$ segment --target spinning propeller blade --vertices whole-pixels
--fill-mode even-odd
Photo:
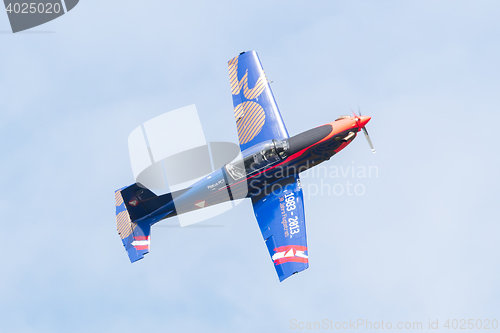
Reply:
[[[375,153],[375,150],[372,143],[368,133],[366,127],[361,128],[363,129],[365,136],[370,146],[373,153]]]
[[[366,126],[363,126],[362,129],[368,142],[373,153],[375,153],[375,150],[370,138],[370,137],[366,128]],[[362,115],[358,104],[358,111],[359,117],[362,117]],[[351,110],[356,117],[357,121],[359,121],[359,120],[352,109]]]

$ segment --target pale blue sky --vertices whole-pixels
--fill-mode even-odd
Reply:
[[[212,332],[290,332],[290,320],[306,321],[363,319],[395,322],[458,319],[499,319],[500,279],[498,140],[500,76],[500,3],[493,1],[264,1],[244,2],[84,1],[60,18],[32,30],[54,33],[0,34],[0,148],[2,152],[0,208],[3,248],[0,279],[1,332]],[[226,63],[239,52],[252,49],[258,52],[291,136],[330,121],[360,105],[364,114],[373,116],[368,128],[378,153],[373,155],[362,135],[325,166],[377,166],[378,178],[323,178],[329,186],[348,181],[364,185],[364,196],[315,196],[305,200],[311,268],[279,284],[249,202],[209,221],[224,228],[153,228],[151,254],[131,266],[115,229],[113,191],[133,182],[127,147],[127,135],[140,124],[164,112],[196,103],[208,141],[237,141]],[[321,178],[302,177],[305,188],[320,184]],[[10,30],[6,14],[1,14],[0,31]]]

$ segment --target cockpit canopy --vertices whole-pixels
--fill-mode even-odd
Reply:
[[[346,115],[342,115],[338,117],[335,121],[341,120],[344,119],[349,119],[352,117],[347,115]]]
[[[255,172],[263,169],[270,165],[287,157],[288,147],[288,139],[278,141],[274,140],[266,141],[249,148],[241,153],[245,157],[226,164],[225,169],[226,171],[233,180],[237,180]]]

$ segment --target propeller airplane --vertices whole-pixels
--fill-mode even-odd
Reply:
[[[352,142],[359,132],[363,131],[373,152],[375,151],[365,126],[372,117],[360,115],[341,116],[334,121],[290,137],[284,123],[259,58],[255,50],[241,53],[228,62],[231,89],[236,123],[242,156],[182,190],[158,196],[138,183],[115,191],[117,228],[131,262],[141,259],[149,252],[151,226],[161,220],[228,201],[246,198],[251,199],[258,224],[280,281],[308,268],[308,254],[303,195],[299,173],[328,160]]]

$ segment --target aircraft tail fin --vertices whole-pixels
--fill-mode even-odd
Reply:
[[[142,205],[139,205],[139,200],[131,198],[130,194],[133,192],[129,189],[136,184],[115,192],[116,220],[117,230],[125,248],[127,250],[130,261],[134,262],[141,259],[149,252],[150,238],[150,226],[148,222],[137,223],[133,221],[143,216],[148,214]]]
[[[172,196],[169,194],[158,196],[148,189],[143,186],[139,183],[134,184],[116,191],[115,197],[118,208],[118,201],[117,197],[120,196],[122,200],[119,202],[123,202],[124,206],[130,217],[131,221],[135,221],[151,213],[172,201]]]
[[[172,193],[165,194],[160,196],[155,195],[153,192],[143,186],[139,182],[127,187],[115,191],[116,221],[117,229],[124,246],[128,253],[131,263],[141,259],[149,252],[150,240],[150,230],[153,223],[150,219],[138,222],[137,220],[157,210],[172,201]],[[185,189],[175,193],[176,196],[189,189]]]

